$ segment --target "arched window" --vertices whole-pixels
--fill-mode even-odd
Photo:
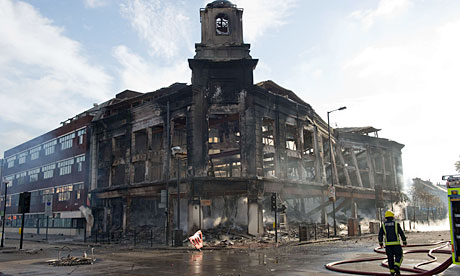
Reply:
[[[219,35],[228,35],[229,33],[229,22],[228,17],[224,14],[219,14],[216,18],[216,34]]]

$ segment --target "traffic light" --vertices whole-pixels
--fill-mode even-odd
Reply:
[[[22,192],[24,193],[20,193],[19,200],[18,213],[29,213],[30,211],[30,207],[31,193],[29,192]]]
[[[276,211],[277,207],[276,197],[276,193],[272,193],[271,198],[271,210],[272,212]]]

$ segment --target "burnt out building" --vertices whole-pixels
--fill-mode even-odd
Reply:
[[[201,43],[196,44],[196,56],[188,61],[192,72],[191,85],[176,83],[166,88],[147,93],[124,91],[109,102],[92,124],[93,134],[91,144],[91,186],[95,220],[95,231],[127,233],[141,227],[156,227],[159,232],[179,228],[187,232],[227,225],[244,229],[250,234],[259,235],[264,233],[265,224],[271,220],[270,195],[274,192],[300,220],[317,220],[325,223],[332,207],[328,197],[328,187],[333,176],[336,189],[337,210],[351,211],[348,217],[356,217],[361,206],[375,208],[376,187],[382,187],[376,195],[384,203],[395,202],[402,183],[401,144],[369,135],[369,129],[332,129],[332,161],[329,157],[328,126],[312,107],[293,92],[281,87],[271,80],[254,84],[253,73],[258,61],[250,56],[250,45],[243,42],[242,11],[229,1],[215,1],[200,10],[201,30]]]

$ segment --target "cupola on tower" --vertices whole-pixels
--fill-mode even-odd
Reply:
[[[238,8],[229,1],[224,1],[220,0],[208,4],[205,9],[200,9],[201,33],[201,43],[196,44],[196,54],[195,59],[209,59],[218,60],[241,59],[250,59],[249,51],[250,45],[243,43],[243,33],[242,20],[243,10]]]
[[[189,65],[192,70],[192,78],[193,104],[191,108],[191,125],[193,125],[194,133],[191,142],[193,146],[193,167],[195,176],[208,176],[209,168],[213,166],[212,157],[209,153],[209,139],[213,139],[212,128],[213,122],[220,122],[228,117],[239,118],[231,124],[238,126],[245,125],[245,121],[240,118],[245,107],[248,95],[254,88],[253,77],[253,72],[258,60],[252,58],[249,54],[250,45],[243,42],[243,24],[242,19],[243,11],[229,1],[219,0],[207,4],[205,8],[200,10],[201,32],[201,43],[195,44],[196,54],[193,59],[189,59]],[[242,137],[237,139],[243,140],[235,151],[240,151],[239,147],[251,139]],[[226,110],[227,114],[222,114],[222,110]],[[240,156],[235,162],[240,162]],[[247,162],[241,159],[242,163]]]
[[[196,52],[194,59],[189,59],[189,65],[192,70],[192,86],[196,89],[199,87],[206,87],[211,94],[217,87],[220,95],[226,98],[232,98],[231,94],[235,94],[242,89],[247,89],[253,85],[253,72],[258,60],[254,59],[250,56],[250,45],[243,42],[243,21],[242,23],[243,10],[236,7],[237,6],[229,1],[221,0],[207,4],[206,8],[200,10],[201,32],[201,43],[195,44]]]

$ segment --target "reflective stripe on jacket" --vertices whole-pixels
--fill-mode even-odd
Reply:
[[[383,243],[383,239],[385,239],[385,245],[389,246],[390,245],[401,245],[400,239],[400,235],[403,241],[407,241],[404,233],[399,224],[392,219],[387,219],[384,223],[380,229],[379,234],[379,243]]]

